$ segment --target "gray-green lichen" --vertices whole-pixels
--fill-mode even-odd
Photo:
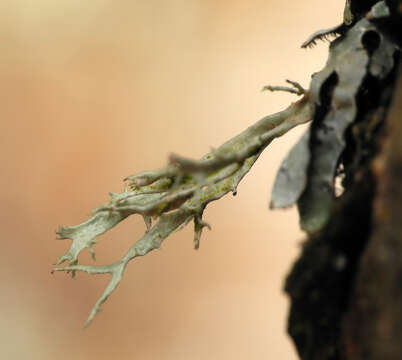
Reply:
[[[160,247],[162,243],[169,235],[187,225],[190,221],[194,220],[194,247],[198,248],[203,227],[211,227],[202,220],[203,212],[209,203],[220,198],[229,192],[236,193],[238,184],[251,168],[263,150],[274,139],[284,134],[294,127],[311,120],[312,112],[308,94],[297,83],[289,82],[296,90],[291,92],[304,96],[281,112],[265,117],[216,149],[207,154],[200,160],[192,160],[171,154],[168,166],[159,170],[143,172],[126,178],[130,186],[121,193],[111,193],[111,200],[94,210],[94,216],[82,224],[68,227],[60,227],[57,233],[61,239],[71,239],[72,243],[67,253],[58,260],[57,265],[68,262],[67,266],[54,268],[54,271],[63,271],[72,272],[73,276],[78,270],[90,274],[110,274],[111,278],[106,288],[89,315],[86,326],[92,321],[103,303],[115,289],[121,281],[125,268],[130,261],[136,257],[145,255],[149,252]],[[87,248],[95,259],[94,247],[97,237],[115,226],[129,216],[136,214],[143,215],[147,228],[142,238],[131,246],[123,258],[110,265],[78,265],[78,258],[81,251]],[[268,90],[280,90],[289,91],[290,88],[272,87]]]

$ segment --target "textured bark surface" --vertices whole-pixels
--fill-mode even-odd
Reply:
[[[346,146],[339,161],[342,165],[344,193],[334,203],[325,226],[310,233],[304,244],[302,254],[293,267],[286,281],[285,290],[291,299],[288,329],[302,360],[402,360],[402,142],[402,84],[400,55],[398,50],[393,56],[395,64],[392,71],[385,76],[377,76],[375,71],[368,70],[359,86],[355,99],[357,113],[345,136]],[[386,1],[392,16],[371,21],[375,28],[366,32],[366,37],[362,41],[367,50],[370,60],[366,69],[377,63],[375,52],[381,57],[385,54],[376,44],[379,38],[389,38],[400,51],[402,27],[401,23],[402,1]],[[346,42],[348,32],[371,17],[363,15],[378,1],[365,2],[351,1],[351,8],[355,23],[350,25],[341,41]],[[332,87],[321,104],[336,103]],[[313,121],[312,131],[323,122],[318,110]],[[337,75],[342,69],[341,64],[334,64]],[[331,105],[335,113],[340,110],[336,106]],[[345,61],[345,57],[341,55],[337,61]],[[305,205],[310,208],[311,199]],[[348,82],[349,76],[345,76],[344,81]]]
[[[368,243],[367,248],[361,258],[357,274],[355,288],[351,295],[351,301],[349,309],[344,321],[343,337],[344,347],[344,359],[357,359],[377,360],[400,359],[402,355],[402,225],[401,217],[402,209],[402,79],[400,76],[387,123],[387,135],[385,141],[384,150],[375,163],[377,171],[378,190],[374,205],[374,212],[373,231]]]
[[[289,332],[295,343],[302,360],[327,360],[331,359],[358,360],[375,360],[402,359],[402,222],[400,218],[402,211],[402,77],[399,78],[390,113],[386,116],[394,89],[392,78],[396,78],[396,71],[390,75],[388,86],[382,89],[381,105],[374,112],[366,110],[358,128],[367,128],[369,124],[377,123],[379,118],[384,117],[384,122],[373,135],[371,153],[359,170],[349,175],[352,184],[336,203],[329,222],[322,231],[312,235],[306,240],[301,256],[294,266],[286,281],[285,289],[291,298],[291,306],[289,318]]]
[[[356,183],[356,187],[337,204],[333,218],[321,233],[308,239],[305,243],[302,255],[293,268],[291,273],[287,279],[285,289],[290,296],[292,301],[289,319],[289,332],[295,343],[301,359],[339,359],[340,354],[339,339],[341,324],[340,320],[347,307],[349,290],[353,281],[357,263],[371,229],[371,206],[374,184],[369,172],[362,174],[362,181]]]

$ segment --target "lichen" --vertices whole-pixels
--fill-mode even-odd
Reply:
[[[89,315],[86,325],[90,323],[98,312],[101,306],[120,283],[126,266],[135,257],[145,255],[149,252],[160,247],[163,241],[172,233],[179,230],[194,219],[194,248],[198,248],[203,227],[211,227],[202,220],[203,212],[208,204],[230,192],[236,193],[238,184],[251,168],[263,150],[275,139],[298,125],[310,121],[312,116],[308,93],[301,89],[300,85],[293,83],[297,87],[299,95],[304,95],[301,99],[281,112],[265,117],[238,135],[206,155],[200,160],[188,159],[172,154],[168,166],[158,170],[144,172],[127,177],[128,187],[121,193],[111,193],[110,201],[94,210],[94,216],[84,223],[74,226],[59,228],[60,239],[71,239],[72,243],[67,253],[58,260],[57,265],[68,262],[67,266],[54,268],[54,271],[76,272],[81,271],[90,274],[111,274],[111,280]],[[78,265],[78,256],[83,249],[88,248],[95,259],[93,247],[98,236],[109,230],[129,216],[136,214],[143,215],[147,228],[142,238],[132,245],[123,258],[112,264],[102,266]],[[151,219],[155,220],[153,225]]]

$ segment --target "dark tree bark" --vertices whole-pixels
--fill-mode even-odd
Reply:
[[[371,359],[375,360],[402,359],[402,207],[402,79],[400,75],[391,108],[387,121],[387,130],[382,151],[375,161],[375,169],[377,180],[376,196],[373,204],[374,212],[372,229],[366,249],[362,255],[359,264],[354,288],[351,294],[351,300],[345,317],[342,338],[344,345],[344,359]]]
[[[293,339],[302,360],[402,360],[402,81],[400,59],[402,1],[389,1],[385,2],[392,13],[388,18],[375,21],[375,32],[392,40],[398,50],[394,55],[394,69],[381,81],[374,76],[366,75],[356,95],[357,113],[355,120],[346,133],[346,146],[340,160],[345,168],[344,194],[335,200],[328,222],[317,231],[310,231],[302,252],[286,281],[285,288],[291,299],[291,306],[289,318],[289,333]],[[354,0],[350,4],[356,22],[368,16],[367,12],[376,1],[367,2]],[[362,41],[369,53],[375,51],[377,39],[369,29]],[[321,131],[319,128],[327,115],[316,111],[312,131]],[[329,107],[333,90],[330,86],[326,97],[322,97]],[[316,144],[310,142],[311,152]],[[345,32],[352,31],[353,23]]]

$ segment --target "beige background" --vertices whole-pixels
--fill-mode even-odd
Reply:
[[[50,275],[51,265],[68,249],[69,241],[54,241],[57,224],[74,225],[86,219],[91,209],[107,200],[109,191],[122,191],[122,177],[137,172],[163,166],[170,151],[197,158],[265,115],[281,109],[296,99],[288,94],[259,93],[260,88],[267,83],[281,85],[287,77],[308,86],[310,74],[323,67],[328,46],[322,43],[313,50],[302,50],[299,45],[315,30],[341,22],[343,1],[197,0],[8,0],[0,2],[0,88],[1,232],[0,353],[2,359],[139,359],[143,360],[254,359],[297,359],[285,331],[288,302],[282,292],[283,280],[299,250],[298,245],[302,239],[295,210],[274,212],[267,209],[271,186],[280,161],[300,134],[301,128],[272,144],[240,186],[237,198],[230,196],[210,205],[204,216],[214,229],[204,234],[199,252],[192,250],[192,226],[166,240],[163,249],[131,263],[120,286],[88,329],[81,329],[91,307],[104,288],[107,278],[80,274],[75,282],[62,273]],[[109,263],[119,258],[145,230],[141,218],[131,218],[103,238],[95,248],[99,264]],[[86,253],[79,259],[83,262],[92,262]]]

